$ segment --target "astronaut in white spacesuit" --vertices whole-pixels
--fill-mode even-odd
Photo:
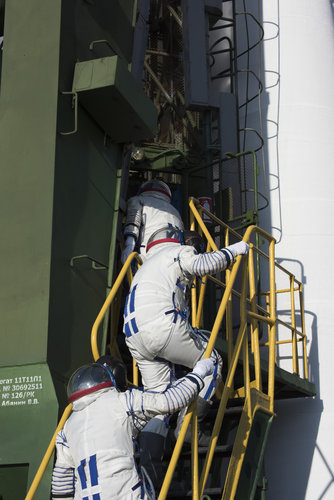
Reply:
[[[90,499],[94,500],[147,499],[156,498],[148,477],[139,475],[135,464],[134,453],[134,439],[150,418],[158,414],[173,413],[190,404],[196,397],[204,385],[203,378],[214,371],[212,360],[203,360],[197,363],[193,371],[162,393],[148,393],[136,388],[127,390],[126,368],[123,362],[111,356],[103,356],[97,362],[81,367],[72,376],[68,385],[69,402],[73,402],[73,410],[63,429],[57,434],[56,441],[57,459],[53,470],[51,494],[53,500],[62,498],[79,500]]]
[[[183,229],[184,227],[180,214],[174,206],[170,204],[172,195],[169,186],[161,180],[156,179],[150,181],[144,182],[140,187],[137,195],[128,200],[127,208],[127,212],[124,230],[125,247],[121,256],[121,260],[124,265],[126,259],[135,248],[145,261],[147,242],[151,235],[156,231],[167,226]]]
[[[201,330],[193,329],[188,320],[189,315],[187,295],[194,276],[202,277],[208,274],[214,274],[227,268],[239,254],[247,254],[249,245],[242,241],[221,250],[205,253],[204,240],[195,231],[181,231],[170,228],[165,228],[153,234],[147,243],[148,258],[134,276],[124,309],[124,331],[128,348],[139,366],[143,385],[146,390],[160,391],[165,389],[171,381],[172,364],[183,365],[191,369],[204,355],[208,340]],[[214,374],[205,378],[205,384],[198,397],[197,404],[199,416],[206,414],[210,404],[209,402],[221,377],[222,359],[214,349],[211,356],[215,363]],[[161,441],[167,436],[167,430],[162,417],[157,417],[149,423],[141,434],[141,441],[147,440],[147,445],[143,444],[144,448],[151,447],[151,443]],[[154,463],[153,451],[143,455],[143,461],[148,454],[148,463]],[[200,445],[202,436],[198,435]]]

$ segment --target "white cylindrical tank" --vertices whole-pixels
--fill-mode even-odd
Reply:
[[[317,396],[313,399],[294,399],[276,402],[275,409],[277,416],[270,432],[266,455],[266,473],[269,481],[267,496],[268,500],[313,500],[334,498],[334,448],[333,444],[334,406],[334,329],[332,317],[334,306],[334,270],[332,256],[334,245],[334,159],[334,36],[332,4],[331,0],[262,0],[263,24],[265,35],[262,47],[262,77],[265,89],[261,101],[270,204],[260,215],[260,225],[277,238],[276,254],[283,266],[295,273],[297,279],[305,283],[304,290],[306,325],[308,344],[310,379],[316,384]],[[254,107],[249,110],[248,125],[258,125],[258,110]]]

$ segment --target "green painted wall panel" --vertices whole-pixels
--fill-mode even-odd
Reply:
[[[110,239],[114,216],[114,205],[116,171],[121,161],[121,149],[118,145],[110,144],[104,145],[104,134],[92,120],[87,113],[79,108],[78,125],[78,133],[68,136],[58,136],[57,140],[53,222],[52,259],[50,282],[49,336],[48,341],[48,362],[55,381],[57,393],[62,406],[66,405],[65,398],[65,385],[70,374],[79,366],[92,360],[90,340],[91,328],[104,301],[107,284],[107,270],[93,270],[90,260],[84,259],[75,260],[72,268],[69,263],[73,257],[84,255],[108,265]],[[70,108],[61,119],[65,127],[70,126],[72,117]]]
[[[0,177],[0,216],[1,236],[0,255],[2,263],[0,298],[0,333],[3,340],[0,355],[0,365],[42,361],[46,359],[51,243],[51,229],[53,198],[53,188],[58,75],[60,12],[60,0],[32,0],[28,2],[17,0],[7,0],[0,105],[0,156],[1,160]]]
[[[0,426],[1,430],[0,453],[0,476],[5,482],[0,484],[0,494],[7,490],[9,485],[13,496],[8,498],[15,500],[24,498],[20,493],[30,484],[45,453],[57,424],[58,406],[55,396],[54,388],[48,367],[44,364],[32,364],[34,365],[4,367],[0,368]],[[49,497],[52,462],[51,460],[49,468],[34,500],[44,500]],[[18,467],[18,481],[11,482],[14,467]],[[28,475],[25,467],[21,468],[21,464],[28,464]],[[4,500],[8,497],[4,495]]]

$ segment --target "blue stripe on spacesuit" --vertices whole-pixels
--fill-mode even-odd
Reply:
[[[182,405],[182,398],[180,399],[178,399],[179,397],[178,391],[174,391],[176,390],[172,387],[170,389],[170,396],[172,404],[174,409],[177,407]]]
[[[126,337],[128,338],[132,336],[132,334],[134,334],[138,333],[139,330],[134,317],[129,321],[124,323],[124,329]],[[130,322],[132,328],[132,332],[131,329],[129,325]]]
[[[220,262],[219,256],[216,252],[212,252],[210,255],[210,259],[213,267],[214,268],[213,271],[217,271],[215,270],[218,269],[219,266],[221,261]]]
[[[84,460],[81,460],[80,466],[77,468],[81,483],[82,490],[87,488],[87,482],[85,473],[84,468],[86,462],[85,458]]]
[[[126,297],[126,299],[124,309],[124,315],[126,318],[128,314],[127,307],[128,309],[128,305],[129,293]]]
[[[132,317],[131,321],[131,325],[133,329],[133,333],[135,334],[139,332],[137,331],[139,331],[134,317],[133,319]]]
[[[91,486],[96,486],[98,483],[98,477],[96,461],[96,454],[91,456],[90,457],[89,462],[89,466],[91,482]]]
[[[227,266],[229,266],[232,260],[231,257],[231,253],[227,250],[224,249],[220,251],[222,251],[222,252],[225,256],[227,260]]]
[[[187,375],[186,377],[191,380],[191,381],[197,385],[198,391],[199,393],[200,391],[200,385],[196,379],[197,378],[191,375]]]
[[[218,363],[216,363],[212,377],[212,379],[210,384],[203,399],[206,400],[208,400],[211,394],[211,392],[215,386],[216,379],[218,370]]]
[[[175,300],[175,292],[173,292],[172,296],[172,300],[174,308],[165,312],[165,316],[166,315],[173,313],[174,313],[173,323],[176,323],[178,315],[179,315],[185,320],[187,320],[186,309],[182,312],[176,307]],[[176,285],[178,285],[178,282],[176,282]]]
[[[203,270],[201,270],[201,274],[205,273],[206,268],[210,266],[211,262],[212,261],[208,261],[208,255],[207,253],[203,253],[202,256],[203,256],[202,261]]]
[[[223,270],[230,265],[233,260],[233,256],[230,251],[226,249],[222,249],[208,253],[204,253],[198,256],[194,262],[192,268],[193,273],[198,276],[203,276],[207,274],[211,274],[216,272],[219,270]]]
[[[185,287],[181,285],[180,280],[180,278],[177,278],[176,286],[177,285],[183,292],[185,289]]]
[[[130,304],[129,308],[130,310],[129,312],[131,313],[135,311],[134,300],[135,302],[135,293],[137,285],[135,285],[130,295]]]
[[[125,334],[127,338],[131,337],[132,334],[128,323],[127,322],[124,324],[124,328]]]
[[[126,302],[124,310],[124,318],[128,318],[128,315],[133,314],[135,311],[135,293],[137,285],[135,285],[131,292],[127,295]],[[124,324],[124,331],[127,338],[131,337],[133,333],[134,334],[138,333],[139,330],[137,326],[135,318],[131,318],[131,320],[125,321]],[[130,326],[131,323],[131,328]]]

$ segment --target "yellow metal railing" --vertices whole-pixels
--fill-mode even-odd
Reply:
[[[93,325],[91,332],[91,346],[94,360],[96,361],[100,356],[99,352],[97,339],[98,337],[98,329],[101,324],[103,319],[116,296],[117,293],[126,275],[130,284],[131,284],[132,278],[131,263],[135,258],[140,266],[142,261],[139,255],[135,252],[134,252],[129,255],[120,272],[100,311]],[[133,385],[138,386],[138,368],[134,359],[133,361]]]
[[[47,466],[55,448],[55,443],[57,434],[63,427],[71,412],[72,408],[72,404],[69,404],[65,409],[57,427],[51,440],[47,450],[44,456],[35,476],[24,500],[31,500],[34,496],[38,487],[47,467]]]
[[[306,336],[304,330],[304,314],[301,284],[297,283],[300,297],[300,308],[302,320],[302,332],[297,331],[295,323],[295,307],[293,298],[291,298],[291,325],[277,319],[276,312],[276,294],[286,292],[275,288],[275,272],[277,268],[290,275],[291,285],[289,291],[292,296],[296,289],[294,285],[297,281],[291,274],[275,262],[275,238],[256,226],[249,226],[246,231],[243,240],[249,243],[252,235],[257,234],[268,241],[269,249],[268,256],[251,244],[248,257],[243,259],[243,267],[241,293],[236,292],[233,288],[242,259],[239,255],[232,268],[225,273],[226,282],[222,283],[217,278],[209,276],[202,281],[197,295],[195,284],[192,289],[192,318],[193,326],[199,327],[202,314],[206,286],[208,278],[225,289],[215,320],[204,358],[209,357],[215,344],[225,313],[226,315],[226,337],[228,344],[228,372],[200,480],[197,486],[198,472],[198,463],[195,459],[197,452],[197,439],[195,418],[196,404],[192,404],[188,411],[180,432],[159,496],[159,500],[165,500],[181,450],[188,425],[192,420],[192,469],[193,499],[197,500],[203,494],[213,457],[228,400],[234,393],[234,378],[241,351],[243,360],[244,386],[244,393],[246,401],[250,401],[250,393],[251,383],[250,378],[247,327],[247,321],[250,320],[251,342],[251,348],[254,358],[255,383],[251,385],[262,392],[262,386],[260,346],[269,346],[267,391],[268,407],[262,409],[273,416],[275,375],[276,348],[281,342],[276,340],[276,327],[278,323],[283,325],[292,331],[292,339],[284,342],[291,342],[293,346],[292,355],[294,372],[297,372],[298,356],[296,347],[297,335],[301,337],[303,344],[304,376],[308,378],[306,350]],[[210,233],[202,220],[202,212],[206,213],[214,222],[225,228],[225,246],[229,245],[229,237],[231,233],[240,240],[240,235],[234,231],[215,216],[201,206],[198,200],[191,198],[189,203],[190,209],[190,228],[195,230],[195,220],[198,224],[198,231],[205,236],[208,242],[208,250],[218,250]],[[254,250],[268,260],[269,268],[269,290],[266,294],[267,302],[267,310],[257,304],[256,282],[254,267]],[[240,326],[238,336],[233,346],[231,302],[233,293],[240,298]],[[259,340],[259,322],[266,324],[268,328],[268,342],[260,345]],[[224,498],[231,500],[236,492],[237,476],[232,488]],[[250,415],[254,414],[259,405],[252,409],[250,402],[247,406]],[[240,472],[242,461],[238,465],[238,475]],[[249,282],[249,296],[247,296],[248,282]]]
[[[143,262],[135,251],[133,253],[129,255],[104,303],[93,325],[91,333],[91,345],[94,362],[100,357],[97,338],[98,336],[98,329],[108,309],[112,303],[126,275],[130,284],[132,280],[131,262],[136,259],[139,265]],[[57,433],[62,429],[72,410],[72,404],[69,404],[65,409],[54,434],[52,438],[45,454],[24,500],[32,500],[43,476],[50,459],[54,451]],[[138,368],[133,360],[133,385],[138,385]]]

